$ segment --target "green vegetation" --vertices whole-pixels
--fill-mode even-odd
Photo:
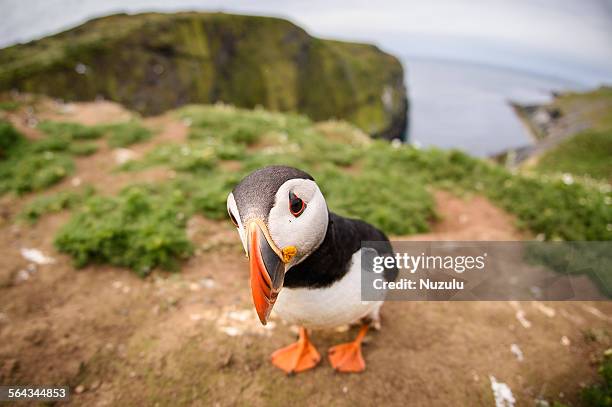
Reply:
[[[597,285],[602,293],[612,298],[612,273],[609,272],[609,266],[612,261],[612,252],[610,249],[611,245],[609,242],[593,241],[573,241],[569,242],[557,242],[544,244],[540,242],[529,242],[525,247],[525,255],[529,262],[545,265],[550,269],[562,274],[573,275],[578,275],[585,274]]]
[[[238,109],[226,106],[186,106],[174,114],[190,125],[188,141],[180,143],[167,143],[156,146],[141,159],[128,162],[120,168],[125,171],[136,171],[154,166],[165,166],[177,172],[173,178],[150,185],[133,185],[116,196],[54,197],[29,209],[32,219],[55,208],[73,207],[74,216],[55,238],[58,249],[72,255],[77,265],[100,262],[129,267],[143,276],[156,266],[172,269],[189,254],[191,247],[184,230],[186,219],[197,213],[212,219],[226,219],[226,196],[241,178],[255,169],[272,164],[290,165],[304,169],[314,176],[326,197],[330,208],[340,214],[368,221],[392,236],[426,232],[436,216],[431,188],[449,189],[460,194],[481,193],[516,216],[520,226],[537,234],[545,240],[609,240],[612,221],[611,194],[608,184],[559,177],[514,174],[497,165],[455,151],[421,150],[408,146],[395,147],[387,142],[370,140],[359,130],[345,123],[331,122],[315,125],[304,116]],[[64,147],[59,137],[48,142],[47,149]]]
[[[20,134],[10,123],[6,121],[0,120],[0,159],[6,158],[14,147],[18,144],[22,142],[22,138]]]
[[[117,197],[93,196],[85,201],[72,218],[58,233],[55,239],[55,246],[61,251],[71,255],[77,267],[92,263],[104,263],[131,268],[140,275],[144,276],[157,266],[170,270],[176,270],[180,259],[185,259],[191,254],[192,246],[185,232],[187,216],[179,210],[185,199],[179,191],[174,191],[163,187],[134,186],[124,189]]]
[[[69,122],[62,122],[46,121],[39,124],[38,128],[45,133],[49,135],[49,142],[63,145],[67,148],[71,142],[82,140],[92,140],[100,138],[106,134],[109,147],[124,147],[147,140],[151,137],[151,131],[141,125],[136,121],[93,126],[88,126],[77,123]],[[79,145],[71,148],[79,155],[85,155],[92,154],[95,150],[92,143],[84,145]]]
[[[73,172],[74,168],[73,156],[84,156],[94,154],[98,149],[98,145],[94,142],[89,141],[108,135],[108,142],[110,146],[125,146],[151,138],[151,132],[136,122],[131,122],[98,126],[87,126],[76,123],[47,121],[40,123],[38,128],[48,136],[37,140],[27,140],[8,122],[0,120],[0,195],[9,192],[20,194],[40,190],[57,183]]]
[[[20,194],[45,188],[56,183],[73,171],[73,163],[69,155],[58,151],[54,143],[48,143],[46,139],[39,142],[28,142],[13,127],[10,123],[0,121],[0,195],[9,192]]]
[[[582,393],[582,399],[585,406],[590,407],[612,407],[612,350],[610,349],[604,353],[604,358],[598,369],[598,372],[602,379],[601,383],[590,386],[584,389]]]
[[[68,209],[71,209],[81,204],[86,199],[90,197],[94,194],[94,189],[89,187],[80,192],[68,191],[64,191],[54,194],[37,197],[24,208],[20,214],[20,218],[25,220],[31,223],[35,223],[42,216],[49,213],[53,213]]]
[[[612,182],[612,87],[602,87],[593,91],[582,93],[569,93],[561,95],[551,103],[550,108],[559,111],[562,116],[571,116],[574,121],[587,129],[566,140],[540,157],[535,167],[538,172],[551,173],[567,173],[577,176],[587,176],[607,182]]]
[[[0,111],[14,111],[18,109],[21,105],[19,102],[13,101],[0,101]]]
[[[16,45],[0,50],[0,90],[18,89],[27,92],[39,93],[68,100],[92,100],[101,94],[106,99],[119,102],[143,114],[155,114],[189,103],[213,103],[222,101],[246,108],[259,106],[276,111],[298,111],[316,120],[340,118],[350,121],[372,135],[400,138],[407,108],[402,65],[396,58],[371,45],[350,43],[317,39],[288,21],[275,18],[208,13],[187,13],[167,14],[147,13],[138,15],[116,15],[95,19],[73,29],[23,45]],[[139,86],[144,80],[148,86]]]
[[[588,176],[608,181],[612,181],[612,129],[605,131],[586,131],[572,137],[553,149],[545,153],[539,160],[536,167],[538,171],[550,173],[568,173],[580,176]]]
[[[108,143],[110,147],[124,147],[147,140],[152,136],[151,131],[137,123],[132,121],[133,122],[128,122],[108,125],[99,127],[104,131],[108,133]]]
[[[67,141],[78,140],[90,140],[97,139],[103,136],[104,132],[100,127],[83,125],[78,123],[66,122],[45,121],[40,123],[37,127],[40,130],[53,138],[58,138],[67,139]]]
[[[70,145],[68,150],[71,154],[79,156],[88,156],[93,154],[98,151],[98,145],[94,143],[86,143],[74,143]]]
[[[601,382],[589,386],[583,389],[581,394],[582,404],[585,407],[612,407],[612,349],[608,349],[604,354],[604,357],[598,369],[598,372],[601,377]],[[566,404],[556,401],[552,403],[552,407],[568,407]]]
[[[609,240],[611,232],[607,229],[612,219],[612,208],[609,203],[610,199],[610,189],[607,185],[589,184],[573,182],[553,177],[538,177],[511,173],[500,166],[473,158],[463,153],[455,151],[442,151],[434,149],[423,151],[408,147],[395,149],[382,144],[370,149],[364,171],[379,171],[380,176],[391,173],[403,174],[404,178],[420,176],[425,184],[462,192],[479,193],[483,194],[517,217],[521,227],[542,235],[545,240]]]

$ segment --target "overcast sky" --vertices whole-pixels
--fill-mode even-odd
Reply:
[[[311,33],[320,36],[372,42],[403,58],[414,56],[464,60],[522,69],[546,75],[557,76],[593,85],[602,82],[612,83],[612,0],[395,0],[391,1],[327,0],[296,1],[292,0],[245,1],[225,0],[134,0],[127,2],[123,0],[94,1],[90,0],[0,0],[0,11],[4,20],[0,28],[0,46],[34,39],[78,24],[92,17],[121,11],[134,12],[150,10],[166,11],[185,10],[217,10],[285,17],[301,25]]]

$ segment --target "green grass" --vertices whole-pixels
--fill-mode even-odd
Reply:
[[[137,170],[159,165],[165,165],[177,171],[198,172],[205,172],[215,168],[217,163],[214,150],[211,146],[201,143],[173,144],[164,144],[157,147],[147,154],[144,160],[136,161],[130,161],[123,165],[123,170]]]
[[[525,246],[525,257],[532,263],[543,265],[556,272],[566,275],[586,275],[597,285],[602,293],[611,298],[612,298],[612,274],[609,267],[612,262],[612,252],[610,249],[611,245],[609,242],[577,241],[570,242],[531,242]]]
[[[603,360],[598,368],[598,372],[601,378],[600,382],[585,388],[582,392],[582,400],[585,406],[590,407],[612,407],[612,350],[609,349],[605,352]]]
[[[71,191],[64,191],[49,195],[45,195],[37,197],[23,208],[19,215],[20,218],[28,222],[33,224],[37,222],[41,216],[51,213],[59,212],[67,209],[71,209],[81,204],[86,199],[94,194],[94,188],[88,187],[79,192]]]
[[[581,393],[581,406],[588,407],[612,407],[612,349],[608,349],[604,354],[603,359],[598,368],[598,372],[600,376],[600,381],[596,383],[584,388]],[[566,404],[556,401],[552,403],[552,407],[569,407]]]
[[[176,115],[190,123],[189,140],[184,143],[167,143],[158,146],[143,158],[124,165],[123,170],[135,171],[153,166],[165,166],[176,170],[175,178],[147,186],[137,185],[128,188],[116,196],[92,196],[74,204],[73,217],[55,238],[58,249],[71,255],[79,266],[91,263],[107,263],[131,268],[143,276],[156,266],[174,269],[190,252],[191,246],[185,235],[185,221],[196,212],[211,219],[226,219],[226,195],[248,173],[265,165],[282,164],[302,168],[314,176],[326,197],[330,209],[342,215],[359,218],[371,223],[393,236],[427,232],[436,215],[432,189],[447,189],[460,194],[482,194],[516,216],[519,226],[547,240],[610,240],[612,216],[610,187],[604,183],[576,180],[572,183],[557,176],[514,174],[499,166],[456,151],[421,150],[408,146],[396,148],[385,142],[364,140],[361,133],[344,124],[317,126],[303,116],[278,114],[259,110],[250,111],[225,107],[191,106],[179,110]],[[342,130],[342,137],[328,135]],[[56,207],[64,207],[61,198]]]
[[[16,131],[10,123],[0,121],[0,143],[2,151],[2,156],[0,160],[0,195],[9,192],[20,194],[43,189],[60,181],[73,171],[74,165],[70,155],[63,152],[63,148],[59,148],[54,138],[53,143],[46,139],[36,142],[27,141],[23,136]]]
[[[58,137],[70,140],[90,140],[97,139],[103,136],[104,132],[102,128],[97,126],[88,126],[72,122],[43,121],[36,127],[41,131],[52,137]]]
[[[68,143],[80,140],[92,140],[107,136],[107,141],[109,146],[114,148],[119,147],[125,147],[140,142],[148,140],[152,135],[151,131],[144,127],[136,121],[132,121],[121,123],[88,126],[72,122],[64,122],[44,121],[38,125],[38,129],[49,135],[51,138],[64,140]]]
[[[12,101],[8,100],[10,101],[0,101],[0,111],[5,111],[9,112],[14,111],[20,108],[21,107],[21,103],[16,101]]]
[[[106,263],[116,266],[129,267],[142,276],[147,275],[153,268],[158,267],[173,271],[178,269],[179,261],[188,257],[192,251],[192,245],[186,235],[185,227],[188,216],[180,211],[186,200],[181,191],[151,186],[133,186],[125,189],[115,197],[93,196],[84,201],[68,223],[57,233],[54,242],[58,250],[71,255],[77,268],[92,263]]]
[[[612,129],[605,131],[585,131],[565,141],[553,149],[545,153],[539,160],[536,166],[537,171],[548,173],[568,173],[580,176],[588,176],[608,181],[612,181]]]
[[[0,159],[6,158],[9,155],[10,151],[23,141],[23,139],[19,132],[7,121],[0,120]]]
[[[136,121],[115,124],[92,126],[86,126],[78,123],[45,121],[37,126],[46,136],[38,140],[27,140],[8,122],[0,120],[0,195],[10,192],[20,195],[29,192],[41,190],[57,183],[73,172],[74,168],[73,156],[87,156],[95,153],[99,147],[93,140],[106,136],[108,144],[112,147],[121,147],[126,146],[149,139],[152,135],[151,131],[143,127]]]
[[[152,134],[150,130],[144,127],[137,122],[136,121],[100,126],[101,129],[108,134],[108,142],[109,146],[114,148],[119,147],[126,147],[139,142],[145,141],[151,138]]]
[[[94,154],[98,151],[98,145],[95,143],[81,142],[79,143],[73,143],[68,147],[68,151],[72,154],[78,156],[88,156]]]

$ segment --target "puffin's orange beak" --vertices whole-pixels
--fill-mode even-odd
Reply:
[[[277,296],[283,285],[285,270],[285,264],[283,251],[279,250],[272,241],[265,225],[259,219],[248,223],[248,252],[250,271],[251,288],[254,305],[261,323],[265,326],[269,316],[277,297]]]

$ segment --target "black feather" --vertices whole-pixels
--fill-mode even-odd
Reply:
[[[386,242],[384,252],[378,255],[392,255],[393,251],[388,239],[385,234],[373,226],[360,220],[346,218],[330,212],[327,232],[321,245],[302,262],[288,270],[285,275],[284,286],[291,288],[320,288],[329,286],[343,277],[347,272],[351,264],[351,258],[355,252],[361,249],[361,241],[379,241]],[[391,270],[384,276],[387,281],[394,281],[398,270]]]

